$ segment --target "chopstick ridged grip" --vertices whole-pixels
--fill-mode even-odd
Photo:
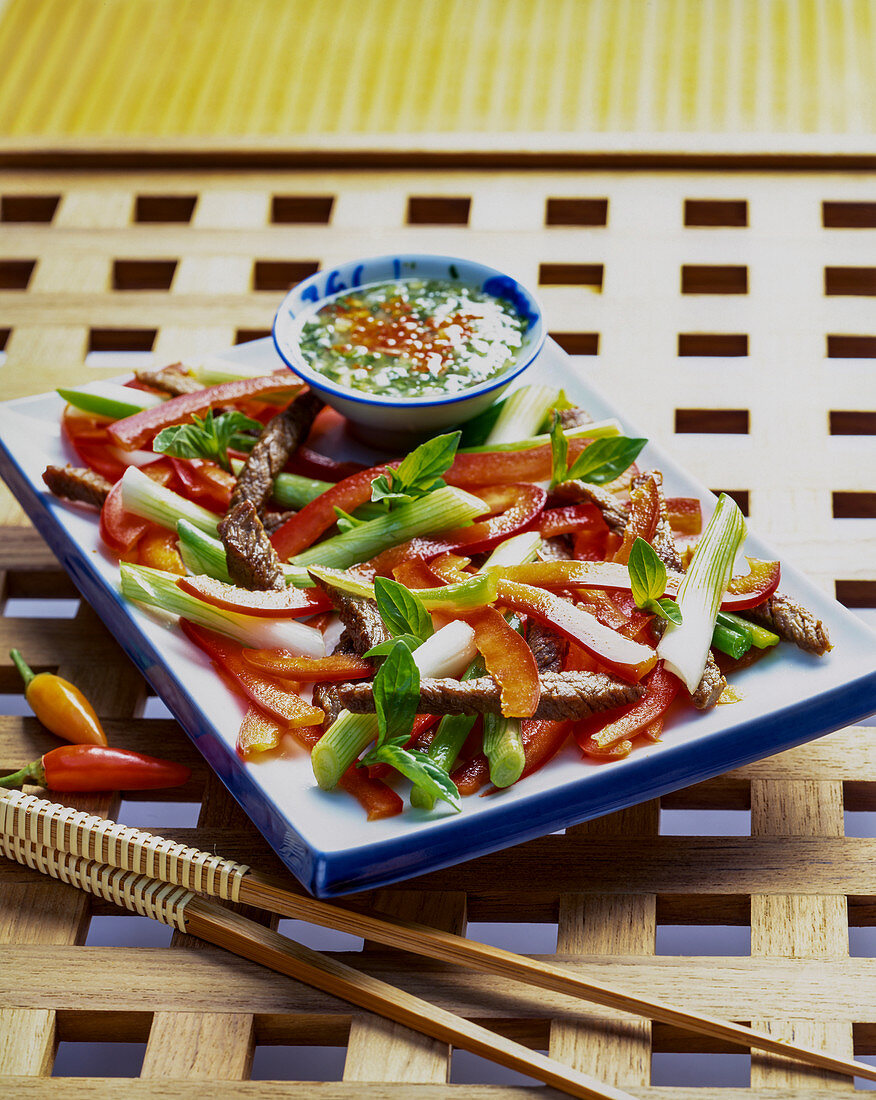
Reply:
[[[101,863],[184,887],[188,890],[238,902],[241,880],[250,871],[247,866],[120,824],[16,791],[10,791],[0,798],[0,833]]]
[[[0,853],[37,871],[136,913],[159,921],[183,932],[187,931],[185,908],[196,897],[191,891],[175,885],[69,854],[56,851],[24,839],[0,834]]]

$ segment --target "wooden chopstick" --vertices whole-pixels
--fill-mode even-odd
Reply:
[[[391,947],[490,973],[741,1045],[770,1052],[848,1076],[876,1080],[876,1067],[774,1038],[741,1024],[691,1012],[677,1006],[576,976],[565,969],[413,922],[355,912],[283,889],[275,881],[243,865],[176,844],[168,840],[11,790],[0,798],[0,833],[27,838],[44,845],[182,885],[199,893],[245,903],[275,914],[300,919],[372,940]]]
[[[3,833],[0,837],[0,854],[66,883],[183,931],[443,1042],[462,1048],[585,1100],[634,1100],[632,1095],[564,1065],[422,999],[328,957],[182,887],[74,855]]]

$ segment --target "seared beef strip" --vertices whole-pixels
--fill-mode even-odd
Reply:
[[[826,627],[807,609],[782,593],[776,592],[763,603],[742,612],[742,616],[773,631],[782,639],[791,642],[806,651],[822,657],[832,648]]]
[[[263,527],[253,504],[248,501],[243,501],[230,510],[218,527],[220,537],[225,547],[228,571],[233,583],[251,590],[282,589],[285,584],[278,556]]]
[[[540,675],[541,695],[534,718],[549,720],[579,719],[638,700],[644,694],[641,685],[622,682],[606,674],[591,672],[561,672]],[[501,714],[500,688],[492,677],[485,676],[467,681],[445,678],[421,678],[418,713],[439,714]],[[338,694],[343,707],[355,713],[373,713],[375,708],[373,690],[370,683],[357,682],[339,685]]]
[[[536,621],[530,621],[527,632],[526,639],[535,659],[537,669],[540,674],[549,672],[555,673],[561,670],[567,644],[556,632]]]
[[[371,648],[389,639],[390,635],[378,613],[376,601],[367,598],[354,596],[336,587],[321,576],[316,583],[331,599],[353,647],[352,652],[360,657]]]
[[[99,474],[87,468],[77,468],[68,464],[64,467],[49,465],[43,473],[43,480],[51,492],[60,498],[92,505],[100,509],[112,487],[111,483]]]
[[[592,423],[594,421],[588,411],[580,407],[575,407],[567,409],[560,410],[558,414],[560,424],[563,430],[566,430]]]
[[[156,370],[141,370],[134,372],[137,380],[149,386],[174,396],[195,392],[205,388],[203,384],[187,373],[181,362]]]
[[[266,512],[262,518],[262,523],[266,533],[270,536],[285,523],[295,515],[295,511],[286,511],[284,512]]]
[[[727,681],[717,664],[713,652],[709,650],[704,671],[696,690],[691,696],[691,701],[697,709],[707,709],[717,704],[719,698],[727,685]]]
[[[578,480],[571,480],[560,484],[551,493],[550,502],[551,506],[562,506],[590,502],[598,507],[607,525],[612,532],[622,535],[628,519],[628,513],[625,505],[620,502],[608,491],[596,485]]]
[[[538,549],[538,554],[541,559],[546,561],[559,560],[570,560],[573,556],[570,537],[565,534],[543,538]]]
[[[317,414],[323,406],[321,399],[312,391],[308,390],[296,398],[287,408],[272,418],[266,425],[238,477],[231,499],[232,508],[244,500],[250,500],[258,512],[262,512],[271,495],[275,478],[285,465],[289,457],[306,438]]]

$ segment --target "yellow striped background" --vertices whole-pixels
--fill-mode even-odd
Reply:
[[[518,135],[627,133],[836,134],[870,135],[876,132],[876,3],[872,0],[309,0],[8,0],[0,18],[0,137],[267,137],[302,139],[316,136],[484,133]]]

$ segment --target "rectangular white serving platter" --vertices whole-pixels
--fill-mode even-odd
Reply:
[[[101,546],[94,512],[54,499],[40,478],[45,465],[77,462],[60,435],[61,398],[49,393],[0,405],[0,472],[79,589],[288,868],[315,896],[328,897],[385,885],[494,851],[689,785],[858,721],[876,710],[876,634],[783,561],[781,591],[800,600],[826,623],[835,648],[820,659],[783,644],[733,678],[743,700],[702,713],[676,706],[660,743],[638,748],[625,760],[597,765],[569,745],[545,768],[505,791],[465,798],[461,814],[441,805],[429,813],[409,808],[394,818],[368,823],[358,803],[346,793],[321,791],[314,782],[308,754],[287,736],[279,750],[254,763],[241,761],[234,748],[245,705],[219,679],[205,656],[174,627],[123,601],[118,592],[118,565]],[[596,418],[617,417],[631,436],[639,433],[573,369],[567,355],[549,340],[525,380],[561,386]],[[638,463],[663,470],[667,494],[700,497],[708,514],[715,498],[654,445],[649,443]],[[232,348],[222,358],[273,371],[283,367],[269,338]],[[752,535],[743,549],[749,556],[772,559],[778,556]]]

